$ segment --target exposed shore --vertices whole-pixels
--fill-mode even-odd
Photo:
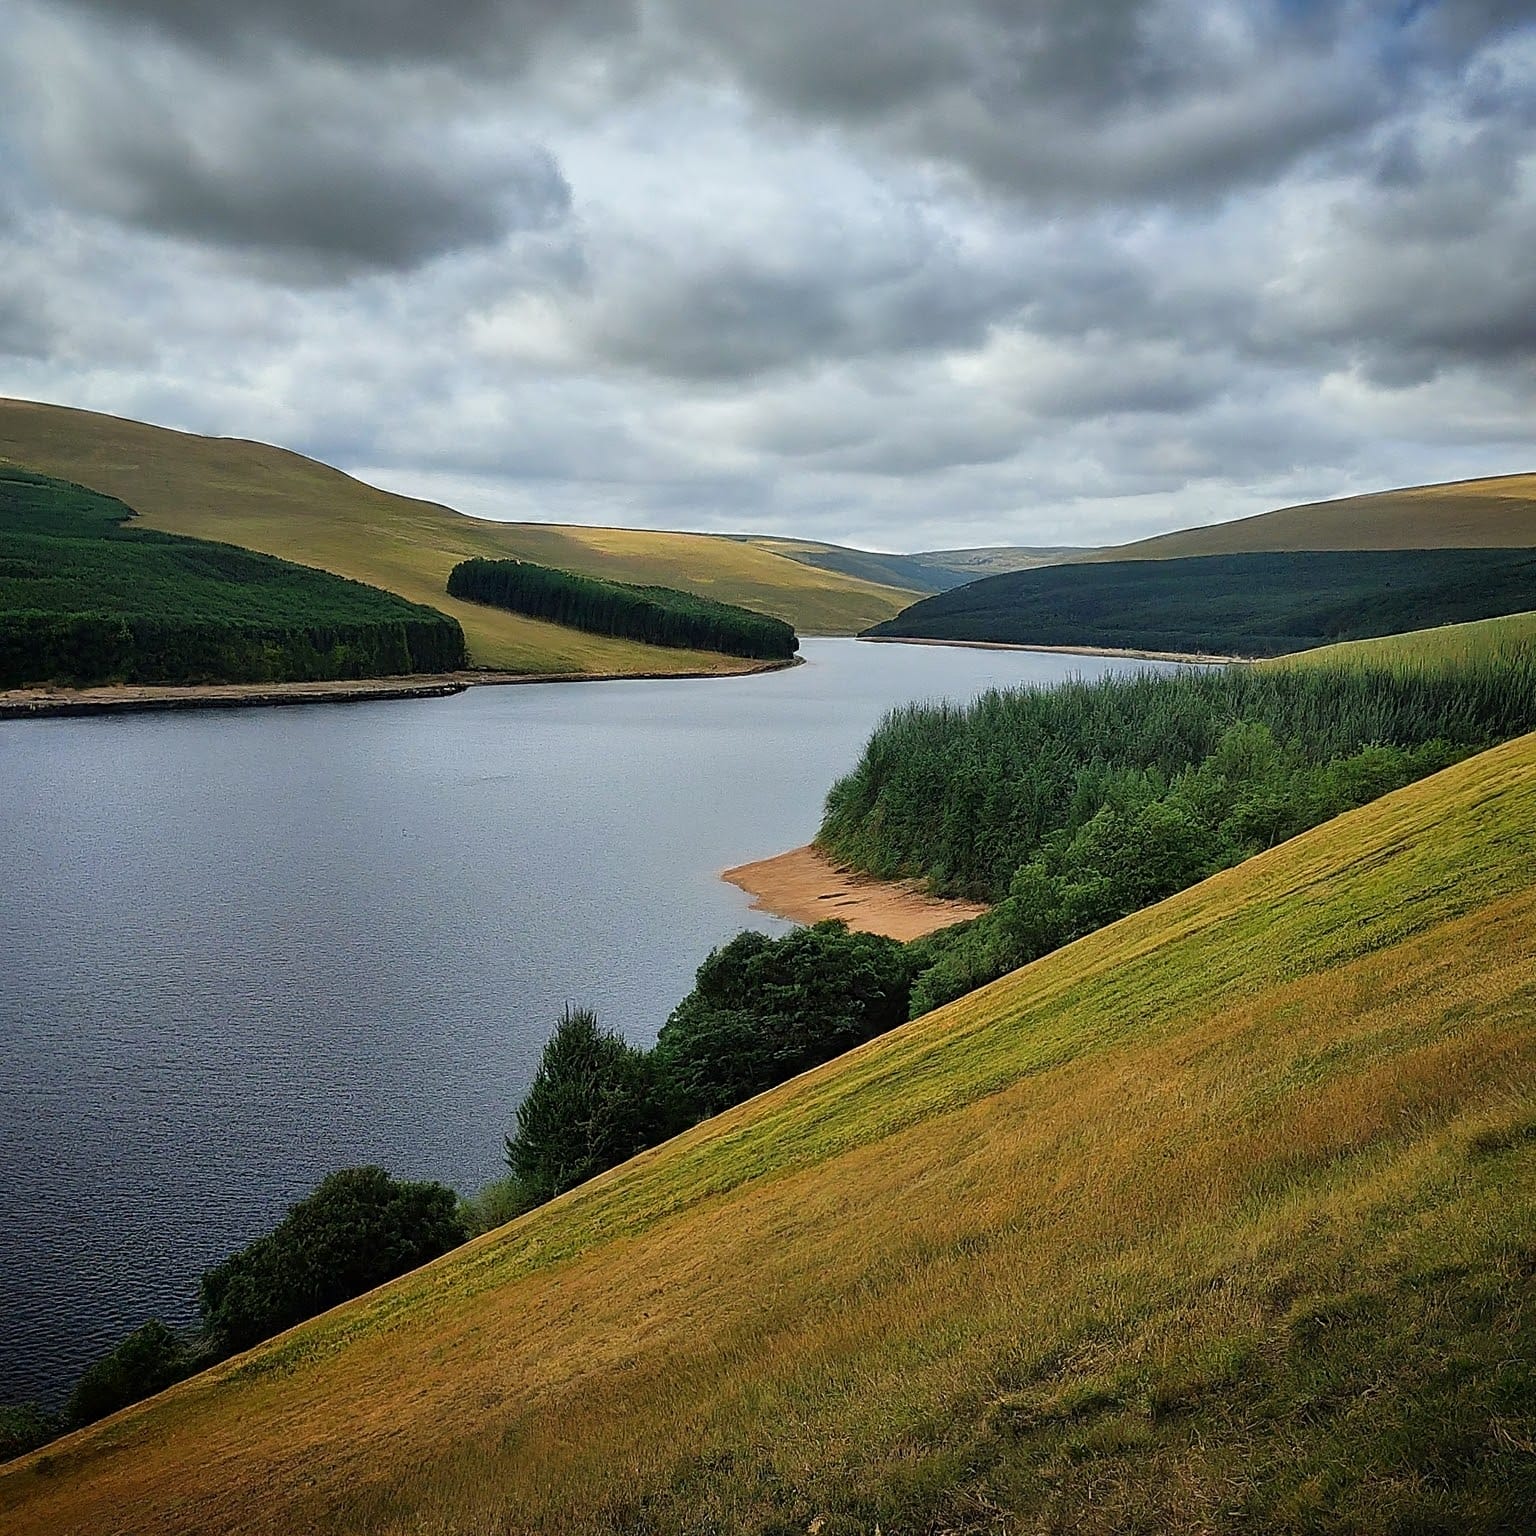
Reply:
[[[935,898],[925,893],[917,881],[882,881],[841,866],[810,845],[724,871],[721,877],[754,897],[752,908],[807,925],[830,917],[843,920],[851,929],[907,941],[980,915],[987,908],[975,903]]]
[[[441,674],[417,674],[386,678],[279,683],[178,685],[119,685],[82,689],[39,687],[0,691],[0,720],[55,718],[149,711],[259,707],[323,703],[347,703],[448,697],[477,686],[606,681],[687,679],[744,676],[799,664],[796,660],[747,663],[733,669],[635,673],[523,673],[468,670]]]
[[[1165,661],[1207,665],[1251,662],[1255,658],[1238,656],[1060,644],[1050,645],[909,637],[860,635],[854,638],[871,643],[900,644],[953,647],[974,649],[1050,653]]]

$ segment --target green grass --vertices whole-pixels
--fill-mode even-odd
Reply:
[[[1536,985],[1527,942],[1536,920],[1536,738],[1523,738],[1387,797],[1123,921],[718,1118],[401,1280],[0,1473],[0,1522],[8,1532],[578,1532],[1415,1531],[1517,1532],[1536,1499],[1536,1240]]]
[[[1478,621],[1442,626],[1384,637],[1320,647],[1270,659],[1260,665],[1285,668],[1345,666],[1364,669],[1383,665],[1392,669],[1443,671],[1502,657],[1529,654],[1536,645],[1536,613],[1526,612]]]
[[[334,572],[439,608],[461,621],[475,665],[522,672],[667,672],[739,669],[743,664],[708,653],[667,649],[581,632],[446,597],[445,582],[451,567],[467,558],[518,558],[621,582],[672,586],[784,618],[802,634],[850,634],[902,609],[916,594],[806,565],[737,540],[707,535],[496,522],[468,517],[438,505],[380,491],[313,460],[268,445],[180,433],[90,412],[23,401],[0,400],[0,459],[114,495],[137,509],[147,527],[230,543]]]
[[[1517,547],[1536,546],[1536,474],[1527,473],[1391,490],[1278,509],[1255,516],[1180,531],[1094,552],[1085,557],[1094,560],[1163,559],[1247,552],[1276,551]]]

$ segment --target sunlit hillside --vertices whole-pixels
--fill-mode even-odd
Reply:
[[[228,542],[343,574],[438,608],[460,619],[477,665],[534,672],[730,670],[738,664],[705,654],[661,649],[595,636],[448,598],[443,587],[450,568],[467,557],[522,558],[615,580],[670,585],[786,618],[803,634],[850,633],[900,611],[916,594],[801,563],[737,540],[706,535],[538,524],[506,524],[468,517],[444,507],[378,490],[314,460],[266,444],[185,434],[99,414],[24,401],[0,400],[0,458],[116,496],[135,508],[149,527]]]
[[[1242,552],[1497,547],[1529,547],[1536,544],[1536,474],[1527,473],[1391,490],[1284,508],[1250,517],[1183,530],[1090,553],[1082,558],[1096,560],[1163,559]]]
[[[1536,737],[1526,737],[1385,798],[1089,937],[662,1146],[439,1262],[0,1472],[0,1525],[8,1532],[736,1532],[1516,1531],[1536,1503],[1536,1241],[1536,970]]]
[[[1536,647],[1536,612],[1519,614],[1316,648],[1269,660],[1260,665],[1279,667],[1329,665],[1341,662],[1363,666],[1386,662],[1395,666],[1442,668],[1475,661],[1492,655]]]

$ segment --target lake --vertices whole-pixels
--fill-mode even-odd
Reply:
[[[718,878],[719,870],[809,841],[825,794],[888,707],[915,699],[967,700],[982,689],[1131,670],[1147,663],[1062,655],[808,640],[798,668],[742,679],[483,687],[443,700],[136,715],[0,724],[0,915],[7,953],[0,1007],[0,1396],[60,1402],[80,1370],[148,1317],[190,1321],[200,1272],[273,1226],[286,1207],[336,1167],[377,1162],[399,1176],[440,1179],[468,1193],[500,1174],[504,1133],[563,1005],[585,1005],[637,1043],[649,1043],[710,949],[745,927],[787,931]]]

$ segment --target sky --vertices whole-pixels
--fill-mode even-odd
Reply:
[[[0,392],[295,448],[386,486],[489,517],[801,535],[891,551],[996,544],[1103,544],[1355,491],[1536,468],[1536,0],[1243,0],[210,0],[0,0]]]

